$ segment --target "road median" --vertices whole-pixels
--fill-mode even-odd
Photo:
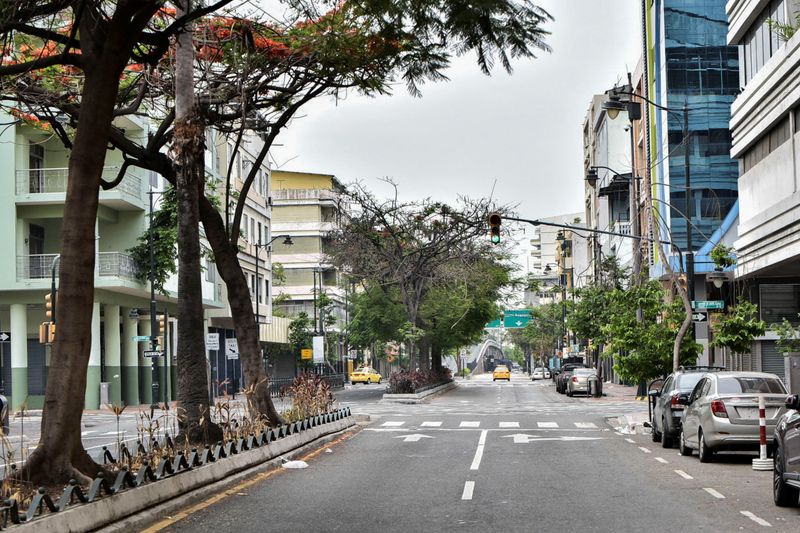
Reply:
[[[426,388],[415,393],[401,394],[395,394],[387,393],[383,395],[381,402],[386,403],[415,404],[427,401],[438,395],[443,394],[457,387],[456,381],[450,381],[441,384]]]

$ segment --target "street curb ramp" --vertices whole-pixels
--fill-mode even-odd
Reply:
[[[455,381],[451,381],[413,394],[384,394],[382,398],[381,403],[418,404],[433,398],[435,396],[444,393],[457,387],[458,386]]]
[[[348,408],[331,415],[320,415],[333,420],[300,430],[299,423],[290,424],[291,432],[257,448],[221,457],[199,466],[160,478],[156,481],[84,504],[69,505],[64,511],[49,513],[8,529],[40,533],[85,532],[97,530],[143,511],[177,499],[182,496],[212,484],[232,480],[236,474],[263,464],[283,455],[354,426],[356,422]]]

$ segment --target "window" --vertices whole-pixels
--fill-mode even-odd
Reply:
[[[248,223],[249,217],[245,214],[243,214],[242,219],[242,225],[241,229],[242,237],[246,240],[248,240]]]
[[[800,313],[800,284],[764,284],[759,286],[760,294],[760,307],[761,319],[768,324],[780,323],[784,318],[796,325],[799,322],[798,313]]]
[[[213,262],[210,258],[205,258],[205,280],[208,282],[215,282],[216,278],[215,266]]]
[[[263,277],[259,276],[258,281],[258,285],[259,289],[258,294],[258,303],[260,304],[264,302],[264,291],[262,290],[263,284]]]
[[[742,376],[738,377],[725,377],[718,380],[718,394],[759,393],[785,394],[786,390],[781,381],[775,378],[753,377],[747,377]]]
[[[770,25],[770,21],[775,21],[779,23],[785,23],[787,19],[786,14],[787,0],[772,0],[759,15],[743,39],[741,46],[743,50],[743,63],[740,67],[744,77],[744,83],[749,82],[777,51],[784,44],[779,35]]]
[[[791,138],[791,128],[790,115],[788,115],[775,125],[762,137],[743,154],[743,172],[747,172]],[[799,108],[794,111],[795,117],[799,116],[798,115]],[[797,128],[796,118],[795,120],[795,128]]]
[[[262,226],[261,222],[258,222],[257,225],[258,232],[257,233],[257,242],[260,244],[264,243],[262,235]]]
[[[255,301],[255,300],[256,279],[254,274],[250,274],[250,285],[251,297],[251,301]]]
[[[29,143],[29,192],[36,193],[46,192],[45,187],[44,158],[44,147],[39,144]]]

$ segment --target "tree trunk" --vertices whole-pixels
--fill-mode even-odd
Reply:
[[[74,478],[84,484],[104,469],[90,458],[81,441],[81,418],[83,410],[92,335],[91,326],[94,300],[93,283],[95,272],[95,229],[100,183],[122,62],[113,59],[97,60],[94,67],[86,72],[82,101],[92,103],[82,107],[75,138],[69,160],[69,174],[64,209],[56,316],[57,330],[46,388],[39,443],[18,476],[35,484],[62,483]]]
[[[692,316],[693,312],[691,303],[689,300],[688,293],[677,280],[677,276],[673,270],[660,243],[655,244],[659,252],[660,257],[682,301],[686,315],[676,336],[673,346],[673,372],[678,372],[680,365],[680,355],[684,338],[692,324]],[[693,282],[693,280],[687,280],[687,282]]]
[[[238,260],[238,251],[229,243],[221,216],[207,199],[202,198],[200,211],[207,238],[212,248],[219,273],[227,287],[228,301],[233,319],[243,372],[247,388],[246,393],[251,414],[258,417],[266,417],[271,425],[276,426],[281,424],[282,420],[274,406],[269,391],[269,379],[263,367],[259,343],[259,333],[253,310],[250,291],[247,280]]]
[[[426,335],[420,339],[419,346],[419,364],[420,370],[425,371],[430,370],[431,366],[430,361],[430,351],[431,343],[430,338]]]
[[[432,369],[437,371],[441,371],[443,366],[442,363],[442,347],[434,345],[431,348],[431,365]]]
[[[178,400],[180,436],[192,443],[215,442],[222,438],[221,428],[211,422],[211,415],[204,336],[199,230],[199,198],[203,194],[204,180],[204,123],[194,103],[193,70],[193,59],[194,55],[191,37],[191,26],[179,35],[176,56],[176,117],[172,150],[177,166],[176,184],[178,231],[178,296],[181,304],[178,311]],[[190,0],[183,0],[177,15],[190,11]]]

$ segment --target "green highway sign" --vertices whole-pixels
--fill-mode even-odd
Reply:
[[[692,304],[693,309],[703,310],[704,309],[716,309],[720,310],[724,309],[724,300],[701,301],[693,301]]]
[[[503,327],[507,329],[524,328],[532,318],[530,310],[505,310],[502,315],[503,321]],[[487,329],[497,329],[501,327],[500,317],[488,323],[485,327]]]

